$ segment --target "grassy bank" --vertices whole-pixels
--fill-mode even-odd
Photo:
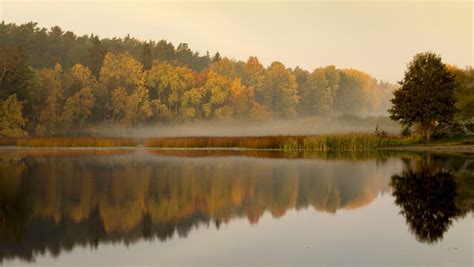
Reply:
[[[474,136],[463,136],[461,137],[441,138],[429,141],[422,141],[418,142],[418,145],[429,146],[445,146],[466,145],[474,145]]]
[[[420,141],[410,145],[394,146],[388,146],[383,149],[385,150],[411,151],[418,152],[422,152],[455,153],[461,153],[474,154],[474,136],[465,136],[463,137],[443,138],[435,140],[429,141]]]
[[[292,150],[314,150],[325,151],[348,150],[357,150],[372,149],[390,146],[403,146],[410,145],[418,141],[416,139],[392,137],[382,137],[372,134],[358,134],[311,135],[307,136],[263,136],[229,137],[171,137],[140,139],[125,138],[85,137],[59,137],[37,138],[0,139],[0,145],[4,145],[22,147],[131,147],[140,146],[154,148],[222,148],[269,149]]]

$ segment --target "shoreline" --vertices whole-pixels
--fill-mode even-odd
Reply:
[[[337,152],[354,151],[397,151],[463,153],[474,154],[474,136],[470,136],[440,139],[424,142],[415,138],[404,138],[396,136],[381,137],[374,134],[354,133],[352,134],[318,135],[310,136],[256,136],[234,137],[177,137],[138,139],[130,138],[100,137],[32,137],[12,139],[0,139],[0,149],[7,150],[33,149],[58,150],[109,150],[113,149],[130,150],[154,149],[175,150],[240,150],[285,151],[289,152],[304,151]]]
[[[474,145],[414,145],[410,146],[402,146],[386,147],[380,148],[377,150],[398,151],[402,151],[425,152],[446,152],[465,153],[474,154]]]
[[[401,146],[385,147],[370,149],[365,149],[349,150],[343,149],[329,150],[307,149],[292,149],[256,148],[234,147],[158,147],[136,146],[46,146],[42,147],[36,146],[0,146],[0,151],[3,150],[11,151],[16,150],[160,150],[193,151],[281,151],[285,151],[289,152],[294,151],[346,152],[349,151],[353,152],[370,151],[399,151],[422,152],[426,152],[457,153],[463,153],[474,154],[474,145],[413,145],[411,146]]]

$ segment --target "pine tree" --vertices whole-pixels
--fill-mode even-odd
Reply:
[[[18,46],[14,48],[4,48],[0,50],[0,99],[5,99],[12,94],[16,94],[21,99],[26,99],[27,89],[26,91],[29,82],[32,77],[32,72],[29,68],[27,64],[27,60],[23,50],[22,46]]]
[[[142,57],[142,63],[144,67],[144,70],[148,70],[151,69],[152,65],[151,45],[151,44],[146,42],[143,46]]]
[[[104,58],[106,51],[103,47],[101,42],[98,36],[96,35],[91,35],[91,36],[90,40],[91,44],[89,48],[89,62],[88,66],[96,77],[98,77]]]

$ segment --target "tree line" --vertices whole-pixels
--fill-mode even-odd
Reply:
[[[176,123],[188,121],[234,119],[245,120],[263,120],[275,118],[291,118],[297,116],[327,116],[346,113],[361,115],[385,113],[396,86],[382,81],[378,81],[368,74],[354,69],[339,69],[334,66],[327,66],[308,71],[298,67],[292,69],[279,62],[274,62],[266,67],[255,57],[250,57],[244,62],[223,57],[218,53],[211,57],[208,53],[203,56],[193,51],[184,42],[176,46],[166,41],[141,41],[131,37],[101,39],[96,35],[77,36],[70,31],[64,32],[58,25],[50,29],[40,28],[33,22],[19,25],[2,22],[0,26],[0,136],[10,137],[31,135],[44,136],[86,132],[91,125],[103,124],[129,126]],[[472,72],[459,71],[471,78]]]

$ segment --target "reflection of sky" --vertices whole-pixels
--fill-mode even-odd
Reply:
[[[266,64],[276,60],[281,61],[291,67],[299,66],[311,70],[316,67],[332,64],[342,67],[353,67],[367,72],[382,80],[394,81],[401,79],[407,63],[415,53],[428,50],[440,53],[446,62],[464,67],[473,63],[472,5],[469,0],[464,3],[390,3],[310,3],[251,3],[239,1],[232,3],[197,3],[201,1],[179,1],[182,3],[137,3],[131,0],[118,3],[111,1],[57,1],[4,1],[0,8],[0,17],[7,22],[23,23],[29,21],[38,21],[40,26],[48,28],[54,25],[82,34],[96,33],[103,37],[124,36],[129,33],[139,39],[168,40],[176,44],[186,42],[201,53],[220,51],[222,55],[244,60],[249,56],[257,56]]]
[[[159,242],[140,241],[128,247],[121,245],[100,244],[98,250],[86,248],[76,248],[71,252],[62,253],[56,260],[49,256],[38,257],[36,261],[38,265],[55,265],[59,266],[82,265],[134,265],[165,265],[176,266],[193,265],[235,265],[280,265],[284,266],[297,265],[340,265],[351,266],[355,265],[396,266],[410,264],[411,266],[426,265],[472,266],[472,219],[471,215],[457,221],[444,236],[443,242],[431,246],[417,242],[409,232],[403,216],[398,215],[399,209],[393,203],[393,198],[386,193],[367,206],[356,210],[340,210],[335,215],[317,212],[310,208],[298,211],[291,211],[279,219],[275,219],[267,212],[257,225],[250,225],[246,219],[232,220],[217,231],[213,225],[208,228],[202,226],[194,230],[184,239],[176,237],[163,243]]]

